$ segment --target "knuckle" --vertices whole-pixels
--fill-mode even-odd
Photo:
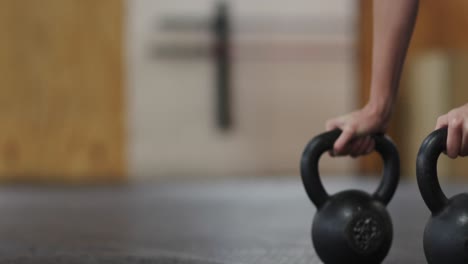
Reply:
[[[452,116],[454,117],[451,117],[449,121],[449,125],[453,127],[458,127],[462,125],[463,123],[463,119],[457,116]]]

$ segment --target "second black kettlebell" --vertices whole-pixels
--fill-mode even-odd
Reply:
[[[311,140],[307,145],[303,153],[301,161],[301,173],[304,186],[309,198],[317,208],[312,227],[312,240],[316,253],[325,264],[372,264],[381,263],[388,253],[393,239],[393,230],[391,218],[385,208],[395,193],[399,180],[399,169],[400,165],[398,151],[394,145],[388,138],[381,135],[373,136],[376,151],[380,153],[384,161],[383,178],[376,192],[371,194],[358,190],[347,190],[331,195],[326,192],[319,176],[318,165],[319,159],[323,153],[333,148],[334,143],[341,133],[341,130],[334,130],[319,135]]]
[[[449,199],[445,195],[442,190],[438,180],[437,169],[437,163],[439,155],[446,149],[447,132],[447,128],[442,128],[431,133],[423,142],[420,148],[417,158],[417,181],[422,196],[432,215],[425,228],[423,241],[426,258],[429,264],[468,264],[468,193],[464,193],[456,195]]]

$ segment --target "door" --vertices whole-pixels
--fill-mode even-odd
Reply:
[[[26,0],[6,0],[0,2],[0,173],[0,179],[5,180],[55,181],[68,182],[121,181],[126,176],[125,149],[125,136],[123,98],[122,30],[123,7],[122,2],[113,0],[93,1],[69,0],[46,0],[42,1]]]

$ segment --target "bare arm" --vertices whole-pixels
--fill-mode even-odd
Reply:
[[[372,72],[371,89],[369,104],[384,117],[389,118],[393,108],[398,89],[402,69],[410,39],[412,34],[417,12],[418,4],[418,0],[376,0],[374,3],[373,17],[374,17],[373,42]]]
[[[369,135],[370,133],[381,132],[385,132],[393,110],[398,90],[399,82],[401,73],[407,50],[414,26],[416,18],[419,0],[376,0],[374,3],[373,16],[374,20],[373,27],[373,49],[372,64],[371,87],[370,97],[368,103],[361,109],[352,113],[329,120],[326,125],[328,130],[336,128],[341,128],[343,132],[339,139],[335,142],[334,149],[335,153],[341,155],[351,154],[353,156],[365,154],[373,150],[374,144]]]

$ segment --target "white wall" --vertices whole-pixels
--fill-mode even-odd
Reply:
[[[163,177],[175,175],[211,175],[297,173],[298,162],[303,146],[313,135],[322,132],[326,119],[353,109],[355,104],[355,78],[353,54],[356,36],[353,25],[356,11],[355,2],[347,0],[332,1],[306,0],[282,1],[264,0],[230,1],[235,31],[234,41],[236,62],[233,66],[233,107],[235,127],[228,133],[220,133],[214,123],[214,66],[209,59],[193,60],[164,60],[147,57],[151,49],[159,43],[172,42],[185,43],[195,42],[210,43],[210,34],[202,33],[186,35],[161,33],[157,28],[162,16],[173,14],[206,17],[212,14],[215,4],[214,0],[129,0],[128,4],[127,40],[129,131],[130,174],[136,177]],[[324,21],[344,21],[338,33],[333,34],[314,32],[290,35],[282,33],[246,34],[240,32],[247,20],[257,17],[286,21],[319,18]],[[309,45],[318,47],[307,49],[322,54],[321,58],[297,59],[288,61],[277,59],[249,59],[248,47],[265,45],[262,56],[273,57],[287,53],[302,54],[293,47],[305,48]],[[353,169],[353,163],[346,159],[333,160],[325,159],[322,169],[329,172],[346,172]],[[270,48],[276,45],[292,47],[283,50]],[[327,23],[310,27],[320,29]]]

